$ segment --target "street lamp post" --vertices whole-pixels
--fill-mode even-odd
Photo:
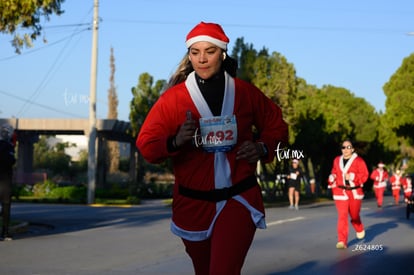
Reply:
[[[99,18],[98,14],[99,0],[94,0],[94,15],[93,22],[92,45],[90,84],[89,121],[89,130],[88,153],[88,189],[87,200],[88,204],[94,203],[95,188],[96,174],[96,138],[97,134],[96,125],[96,104],[97,70],[98,42],[98,28]]]

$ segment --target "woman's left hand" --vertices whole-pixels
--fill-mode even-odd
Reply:
[[[255,143],[251,141],[244,141],[240,146],[237,152],[236,159],[237,160],[244,159],[248,161],[250,163],[254,163],[258,161],[264,154],[263,145],[259,143]]]

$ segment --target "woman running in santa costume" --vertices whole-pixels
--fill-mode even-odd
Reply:
[[[362,240],[365,236],[365,232],[363,224],[360,217],[360,213],[362,202],[364,196],[363,189],[363,185],[366,181],[369,175],[367,167],[364,160],[354,152],[354,148],[352,142],[346,139],[341,145],[342,155],[336,157],[333,162],[333,166],[328,180],[329,184],[328,187],[332,189],[333,196],[336,206],[338,214],[337,229],[338,241],[336,245],[337,249],[343,249],[347,247],[348,239],[348,215],[350,216],[352,225],[356,232],[356,237]]]
[[[375,170],[373,170],[370,176],[371,180],[373,180],[373,187],[375,194],[376,199],[377,201],[377,205],[378,207],[382,207],[383,203],[383,199],[385,190],[387,186],[387,181],[389,176],[387,171],[384,168],[384,163],[380,162]]]
[[[396,173],[391,176],[390,181],[392,192],[392,197],[393,195],[395,205],[397,205],[399,204],[401,188],[403,179],[402,175],[401,170],[397,170]]]
[[[160,97],[150,111],[141,128],[136,144],[143,157],[150,162],[158,163],[172,157],[175,179],[173,199],[171,229],[173,233],[182,238],[187,253],[191,257],[196,274],[240,274],[246,256],[257,228],[266,228],[264,208],[260,188],[255,177],[256,164],[259,159],[266,162],[273,160],[278,143],[286,144],[288,139],[288,128],[282,117],[281,109],[276,105],[256,87],[235,77],[237,62],[226,54],[229,39],[219,24],[201,22],[190,31],[186,38],[187,53],[170,80],[169,87]],[[253,127],[258,130],[255,135],[252,131]]]
[[[404,193],[404,200],[406,203],[413,198],[411,198],[412,194],[412,181],[411,177],[407,175],[404,179],[402,183],[402,185]]]

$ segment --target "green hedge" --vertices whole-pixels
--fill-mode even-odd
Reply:
[[[68,201],[74,203],[84,203],[86,202],[87,192],[87,188],[83,186],[77,187],[79,186],[67,186],[65,187],[57,187],[51,190],[47,196],[45,197],[49,198],[56,199],[64,201]]]
[[[48,202],[83,203],[87,203],[87,187],[84,185],[77,185],[61,186],[50,180],[36,183],[35,185],[15,186],[13,195],[18,200],[24,200]],[[152,183],[141,185],[139,187],[128,184],[121,185],[116,183],[112,183],[107,188],[96,188],[95,193],[95,201],[99,203],[111,202],[116,200],[118,203],[139,204],[142,198],[150,199],[157,198],[172,198],[173,184],[161,183]]]

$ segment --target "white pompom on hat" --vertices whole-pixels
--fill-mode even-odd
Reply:
[[[201,22],[191,30],[186,37],[186,45],[189,49],[194,43],[202,41],[211,43],[215,45],[224,50],[227,50],[227,44],[229,43],[229,39],[224,32],[222,28],[219,24],[213,23]]]

